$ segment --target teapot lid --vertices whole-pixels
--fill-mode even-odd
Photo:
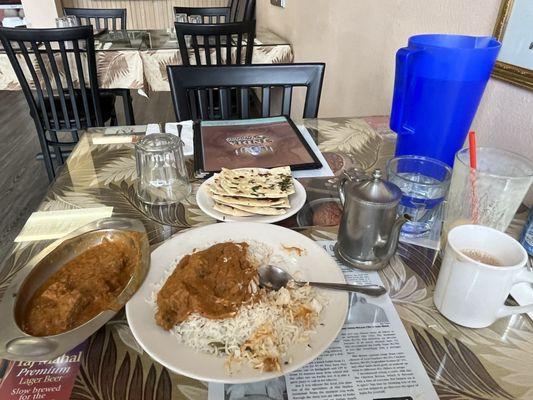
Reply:
[[[382,171],[379,169],[375,169],[371,176],[356,180],[357,183],[352,186],[350,190],[357,200],[371,203],[375,203],[383,205],[396,203],[400,200],[402,193],[398,186],[382,179]]]

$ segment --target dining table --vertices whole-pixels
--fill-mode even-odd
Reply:
[[[433,293],[441,261],[439,250],[401,241],[396,254],[379,274],[426,371],[440,398],[449,399],[533,399],[533,321],[526,315],[517,315],[501,319],[485,329],[470,329],[454,324],[439,313],[433,302]],[[78,210],[104,206],[111,207],[113,216],[138,219],[145,226],[152,249],[173,236],[196,227],[217,222],[200,210],[196,203],[195,194],[203,180],[194,178],[191,157],[186,160],[193,189],[191,195],[180,203],[162,206],[144,204],[137,198],[135,189],[136,169],[133,143],[94,143],[92,138],[101,137],[103,128],[92,128],[85,132],[46,193],[37,211]],[[172,373],[152,359],[135,340],[124,313],[120,312],[86,341],[71,395],[72,399],[208,399],[208,383]],[[397,136],[389,129],[387,116],[294,119],[296,123],[305,126],[332,167],[336,177],[306,178],[300,180],[307,192],[307,204],[319,199],[338,201],[337,188],[338,178],[346,169],[355,167],[368,171],[378,168],[384,169],[387,161],[393,156]],[[0,298],[15,274],[51,241],[15,242],[0,271]],[[297,215],[279,223],[314,240],[336,240],[338,226],[313,225],[313,221]],[[528,209],[521,207],[511,225],[510,232],[516,236],[524,223]]]
[[[145,93],[170,90],[166,70],[167,65],[183,65],[174,28],[160,30],[107,30],[95,35],[96,63],[100,89],[120,89],[141,90]],[[256,64],[270,64],[291,63],[293,59],[292,47],[289,42],[271,31],[265,30],[258,30],[254,41],[252,62]],[[0,90],[21,90],[20,85],[14,71],[11,67],[7,54],[0,49]],[[194,56],[190,48],[191,61]]]

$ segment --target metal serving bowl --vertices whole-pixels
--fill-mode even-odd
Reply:
[[[148,271],[150,259],[150,250],[147,236],[144,226],[137,220],[121,218],[107,218],[89,224],[54,242],[34,257],[16,274],[4,295],[0,304],[0,313],[2,320],[0,327],[0,359],[36,361],[50,360],[68,351],[81,343],[112,318],[137,290],[143,281]],[[25,333],[20,327],[26,306],[35,292],[47,279],[68,262],[86,250],[102,243],[104,241],[121,241],[127,243],[136,255],[134,271],[123,291],[117,297],[115,307],[110,310],[104,310],[85,323],[71,330],[57,335],[36,337]]]

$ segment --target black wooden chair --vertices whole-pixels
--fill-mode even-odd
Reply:
[[[252,60],[255,26],[255,21],[248,22],[219,24],[204,24],[174,23],[183,65],[191,65],[190,52],[194,55],[194,65],[218,65],[251,64]],[[219,109],[219,94],[217,89],[207,89],[209,113],[213,119]],[[236,90],[231,90],[229,95],[236,99]]]
[[[103,29],[114,30],[126,30],[127,16],[127,9],[104,9],[82,8],[64,8],[63,10],[65,15],[75,16],[80,25],[92,25],[97,30]]]
[[[252,61],[252,57],[255,32],[255,21],[248,22],[219,24],[203,24],[175,23],[175,28],[183,66],[191,65],[190,60],[189,51],[193,52],[195,65],[250,64]]]
[[[117,122],[114,106],[115,96],[109,93],[101,93],[98,86],[93,30],[89,25],[80,27],[47,29],[30,29],[0,28],[0,39],[18,79],[29,106],[31,116],[35,123],[48,176],[51,181],[55,176],[54,157],[57,165],[63,164],[65,156],[78,140],[78,131],[90,127],[103,126],[106,121]]]
[[[218,118],[222,119],[243,118],[250,118],[250,107],[251,91],[255,89],[261,89],[261,107],[260,116],[265,117],[271,116],[271,92],[272,88],[278,88],[282,91],[281,114],[290,116],[293,87],[306,87],[306,93],[303,114],[303,118],[313,118],[317,116],[325,67],[324,63],[310,63],[308,64],[242,65],[222,66],[168,66],[167,69],[175,113],[178,121],[201,119],[207,120]],[[219,89],[220,105],[220,115],[210,115],[207,90]],[[231,97],[228,92],[233,89],[239,92],[238,100],[239,106],[233,108]],[[237,115],[232,115],[232,110],[236,108],[240,111]]]
[[[127,22],[127,9],[103,9],[81,8],[64,8],[63,10],[65,15],[75,16],[79,25],[92,25],[94,29],[98,30],[102,29],[115,30],[126,30]],[[131,94],[129,89],[102,89],[102,92],[109,92],[121,97],[123,102],[126,125],[135,125],[135,121]]]
[[[202,23],[211,24],[227,23],[238,22],[251,21],[255,19],[255,0],[230,0],[228,7],[174,7],[174,13],[175,17],[179,14],[184,14],[188,17],[193,15],[202,17]]]

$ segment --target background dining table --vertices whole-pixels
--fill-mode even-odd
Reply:
[[[106,31],[95,37],[96,60],[100,89],[128,89],[150,91],[170,91],[166,70],[166,65],[181,65],[182,63],[174,28],[162,30],[136,30]],[[256,64],[268,64],[291,63],[293,59],[292,49],[289,43],[271,31],[257,31],[253,51],[252,62]],[[7,55],[0,50],[0,90],[20,90],[19,82],[9,62]],[[191,48],[191,58],[193,53]]]
[[[380,276],[439,396],[446,399],[524,399],[533,397],[533,323],[526,314],[502,319],[485,329],[469,329],[453,324],[438,312],[433,303],[433,292],[440,265],[440,256],[436,250],[401,242],[397,252]],[[38,211],[67,210],[111,206],[114,216],[134,218],[143,222],[153,247],[181,231],[216,222],[201,211],[195,201],[195,193],[202,181],[192,178],[193,194],[183,202],[172,206],[151,206],[140,203],[135,194],[134,183],[136,174],[133,143],[94,144],[92,138],[102,135],[102,128],[95,128],[85,133],[48,191]],[[72,394],[73,399],[207,399],[207,383],[174,374],[150,358],[134,339],[123,311],[87,340]],[[308,129],[338,175],[346,168],[355,166],[368,170],[383,166],[393,154],[396,137],[389,129],[387,117],[364,117],[360,118],[327,118],[296,121]],[[47,245],[49,241],[16,242],[0,273],[0,297],[14,274],[32,257]],[[280,223],[315,240],[335,240],[338,227],[313,225],[294,217]],[[308,202],[321,198],[337,199],[334,178],[310,178],[300,180],[307,190]],[[527,209],[521,208],[509,230],[516,235],[524,221]],[[192,170],[192,162],[189,158],[186,165]]]

